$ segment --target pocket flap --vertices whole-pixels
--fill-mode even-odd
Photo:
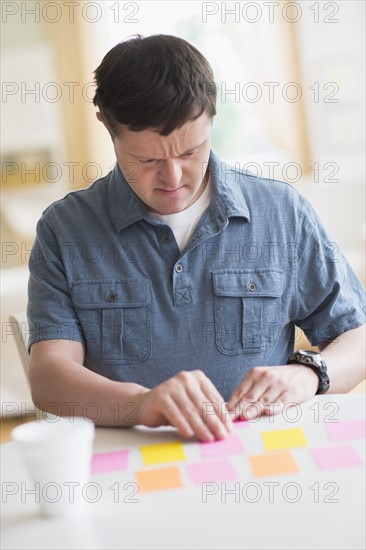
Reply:
[[[149,304],[149,282],[140,280],[130,279],[111,280],[103,279],[104,280],[80,281],[75,281],[72,286],[73,301],[76,307],[83,308],[107,308],[130,307],[140,307]]]
[[[276,270],[264,269],[253,270],[231,270],[212,273],[213,279],[214,292],[217,296],[240,297],[278,297],[282,295],[283,289],[283,275],[281,270]]]

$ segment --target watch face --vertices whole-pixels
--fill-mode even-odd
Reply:
[[[301,354],[308,355],[306,356],[314,357],[314,358],[319,355],[319,354],[320,353],[309,350],[300,349],[299,352]]]

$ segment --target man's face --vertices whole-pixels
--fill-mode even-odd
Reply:
[[[130,187],[152,212],[163,214],[172,214],[182,211],[194,203],[204,191],[206,184],[205,172],[207,168],[210,151],[211,139],[211,118],[204,112],[200,117],[195,120],[186,122],[182,127],[173,131],[167,136],[162,136],[149,129],[136,132],[131,131],[124,125],[120,125],[118,133],[113,140],[117,161],[122,172]]]

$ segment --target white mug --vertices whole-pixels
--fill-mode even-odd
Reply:
[[[95,427],[92,422],[81,417],[51,417],[53,418],[23,424],[12,430],[12,437],[16,444],[32,480],[36,487],[42,514],[48,517],[75,516],[73,515],[83,513],[87,510],[84,495],[85,486],[89,483],[93,441],[95,433]]]

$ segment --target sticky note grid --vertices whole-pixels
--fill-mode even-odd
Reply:
[[[363,460],[352,446],[351,440],[365,439],[365,419],[356,419],[327,424],[324,428],[324,446],[310,449],[304,430],[300,427],[295,427],[277,430],[263,431],[253,435],[261,440],[263,453],[250,453],[250,444],[243,444],[250,429],[250,421],[239,421],[236,428],[248,428],[242,432],[234,431],[225,439],[207,443],[174,441],[163,442],[140,446],[140,453],[142,461],[142,468],[135,470],[135,477],[141,493],[164,490],[182,489],[187,480],[193,485],[201,485],[208,482],[238,481],[248,475],[248,467],[253,477],[276,476],[299,472],[300,468],[291,450],[296,449],[310,454],[315,468],[320,470],[353,467],[363,465]],[[130,470],[130,449],[121,450],[93,454],[90,473],[97,474]],[[185,448],[196,446],[200,459],[191,461],[187,456]],[[148,468],[149,467],[163,465],[163,467]]]

